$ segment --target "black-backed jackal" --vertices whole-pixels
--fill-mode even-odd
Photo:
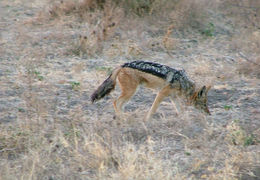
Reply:
[[[120,115],[123,105],[134,95],[138,85],[142,84],[146,87],[154,89],[160,89],[145,119],[149,119],[156,110],[161,102],[165,97],[170,96],[172,101],[175,97],[179,96],[186,100],[187,104],[194,105],[194,107],[207,113],[210,114],[207,104],[207,94],[210,87],[206,88],[206,86],[204,86],[198,90],[196,90],[195,83],[188,78],[184,70],[177,70],[161,64],[151,62],[139,61],[135,61],[123,64],[115,69],[113,71],[110,75],[97,89],[91,96],[92,103],[102,98],[106,95],[110,93],[115,87],[117,78],[122,92],[120,97],[113,103],[116,115]]]

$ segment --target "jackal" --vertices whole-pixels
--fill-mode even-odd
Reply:
[[[122,91],[120,97],[113,103],[116,115],[120,115],[122,110],[123,105],[135,94],[138,85],[142,84],[146,87],[154,89],[160,89],[145,119],[149,119],[155,112],[162,100],[166,97],[170,96],[172,103],[174,98],[178,97],[182,97],[188,105],[192,105],[196,108],[203,111],[208,114],[210,114],[207,103],[207,94],[210,87],[204,86],[198,90],[197,90],[193,81],[188,78],[184,70],[177,70],[167,66],[152,62],[138,61],[132,61],[134,62],[126,63],[116,68],[115,68],[108,78],[97,88],[91,96],[92,103],[102,98],[110,93],[115,87],[116,83],[116,79],[118,79],[119,85]]]

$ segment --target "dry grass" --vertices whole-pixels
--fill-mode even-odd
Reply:
[[[234,23],[247,29],[252,27],[259,28],[260,26],[260,7],[260,3],[259,1],[249,0],[240,0],[235,3],[234,2],[229,0],[225,0],[223,4],[221,4],[221,7],[227,6],[230,7],[229,11],[226,11],[225,14],[233,18],[232,21],[233,19],[232,23]]]
[[[244,34],[237,33],[222,17],[228,12],[218,8],[224,5],[230,6],[231,1],[215,2],[202,0],[164,1],[153,0],[149,1],[98,1],[92,0],[76,1],[33,1],[34,13],[30,15],[32,1],[25,0],[4,1],[0,2],[4,7],[1,15],[4,26],[0,25],[2,31],[0,42],[4,48],[0,50],[1,55],[0,82],[0,179],[217,179],[240,179],[259,178],[260,159],[259,154],[259,141],[260,137],[259,124],[259,71],[260,67],[258,33],[255,18],[250,23],[250,31],[240,26],[234,26]],[[191,107],[182,106],[182,112],[177,116],[170,101],[166,99],[161,105],[154,117],[148,122],[143,122],[143,117],[151,105],[155,95],[152,91],[141,88],[126,107],[126,116],[121,119],[114,119],[112,100],[120,94],[118,90],[96,104],[90,104],[89,97],[92,92],[115,66],[136,58],[159,62],[180,68],[184,68],[199,85],[212,84],[212,89],[209,94],[209,103],[212,116],[206,116]],[[239,19],[242,14],[238,16],[229,15],[227,20]],[[214,29],[208,27],[209,23],[214,24]],[[240,1],[239,7],[244,3],[250,1]],[[258,6],[257,2],[249,6]],[[218,24],[219,18],[224,21]],[[226,32],[230,28],[234,31]],[[232,11],[237,12],[233,6]]]
[[[207,1],[194,1],[187,0],[183,1],[179,1],[178,3],[176,3],[175,11],[172,12],[171,17],[173,21],[173,22],[176,26],[177,27],[181,29],[184,28],[186,29],[188,27],[197,29],[202,26],[201,25],[205,23],[207,5],[205,2]]]
[[[254,78],[254,77],[259,79],[260,77],[260,59],[259,57],[255,60],[257,61],[246,59],[245,59],[240,63],[238,67],[238,72],[241,74],[245,74],[243,75],[249,76]]]

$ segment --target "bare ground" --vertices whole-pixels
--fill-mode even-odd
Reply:
[[[68,16],[54,20],[41,20],[39,13],[48,6],[45,1],[35,1],[31,2],[14,0],[0,2],[0,123],[0,179],[253,179],[260,179],[260,82],[259,77],[245,75],[239,71],[240,64],[252,60],[256,60],[259,55],[257,51],[244,51],[237,47],[235,38],[239,32],[230,22],[228,18],[216,13],[211,18],[215,25],[214,36],[210,37],[191,31],[172,31],[171,36],[175,48],[166,49],[161,43],[167,29],[166,24],[153,23],[156,19],[149,18],[145,21],[141,19],[129,21],[130,27],[121,26],[110,40],[104,42],[102,53],[90,54],[73,52],[78,46],[80,36],[90,32],[88,23],[75,21]],[[89,98],[94,89],[99,85],[113,68],[123,63],[137,59],[153,61],[184,69],[200,85],[205,84],[213,86],[209,93],[209,106],[212,116],[205,116],[193,108],[183,106],[183,112],[178,116],[167,99],[162,104],[152,120],[144,123],[143,118],[151,105],[156,93],[141,87],[132,100],[127,104],[125,118],[121,120],[115,119],[112,102],[120,93],[118,88],[109,96],[94,104],[90,103]],[[260,30],[256,28],[256,39]]]

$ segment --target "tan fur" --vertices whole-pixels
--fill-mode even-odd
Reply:
[[[182,92],[183,90],[179,88],[172,87],[170,83],[163,79],[154,75],[144,72],[131,68],[123,67],[125,68],[117,68],[111,75],[111,77],[114,81],[117,77],[121,90],[121,94],[118,99],[114,101],[113,105],[114,105],[115,112],[118,116],[121,114],[123,105],[135,94],[137,87],[141,84],[148,88],[154,89],[158,89],[159,91],[145,119],[148,120],[156,111],[159,105],[165,97],[171,96],[170,97],[172,101],[174,99],[171,97],[181,96],[185,95],[185,92]],[[186,97],[188,103],[200,109],[202,109],[206,112],[209,113],[206,103],[207,97],[208,96],[202,97],[204,99],[198,99],[201,98],[198,94],[203,95],[207,95],[208,87],[205,92],[204,87],[199,90],[200,91],[195,91],[195,85],[190,92],[194,92],[190,97]]]

